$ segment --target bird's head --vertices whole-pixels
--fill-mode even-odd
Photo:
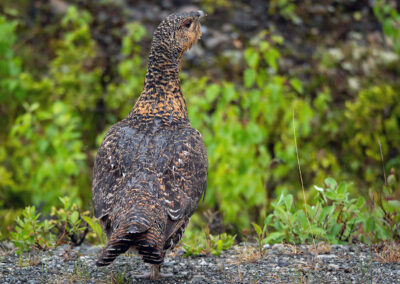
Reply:
[[[165,18],[155,30],[152,43],[152,54],[157,54],[169,59],[179,61],[183,53],[195,44],[201,36],[201,32],[200,19],[205,16],[205,12],[198,10],[200,11],[195,11],[182,13],[172,14]]]

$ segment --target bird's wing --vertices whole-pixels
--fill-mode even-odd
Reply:
[[[200,134],[198,131],[190,127],[180,130],[174,132],[176,133],[172,141],[172,157],[162,176],[162,186],[160,191],[162,195],[166,210],[171,220],[176,221],[181,219],[190,217],[196,209],[201,198],[206,191],[206,187],[208,166],[208,162],[206,150]]]
[[[123,190],[122,185],[127,174],[135,170],[131,167],[135,167],[134,157],[145,139],[146,135],[134,129],[127,127],[123,121],[114,125],[108,130],[102,143],[98,151],[93,171],[92,190],[92,199],[94,204],[95,216],[101,218],[109,214],[115,206],[116,199],[118,196],[117,192]]]

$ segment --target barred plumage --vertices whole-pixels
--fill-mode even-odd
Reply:
[[[169,15],[159,26],[154,34],[144,88],[139,99],[127,117],[114,125],[108,130],[97,154],[93,175],[92,192],[96,218],[99,218],[108,238],[107,244],[97,262],[98,267],[108,265],[119,255],[125,252],[131,247],[137,250],[145,262],[153,264],[150,275],[145,275],[155,280],[161,276],[159,266],[163,261],[166,250],[174,247],[180,240],[189,221],[206,189],[208,162],[205,148],[200,133],[190,125],[185,102],[181,91],[179,77],[179,65],[183,52],[192,46],[201,36],[199,19],[205,14],[201,11]]]

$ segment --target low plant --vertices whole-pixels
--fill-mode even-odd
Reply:
[[[79,245],[84,241],[89,229],[87,223],[92,228],[99,241],[104,242],[104,236],[100,226],[96,221],[88,216],[89,212],[85,212],[81,213],[77,205],[68,197],[62,197],[60,200],[63,206],[60,208],[53,207],[51,213],[51,219],[41,219],[41,214],[36,212],[35,206],[29,206],[24,209],[21,216],[16,218],[15,223],[15,228],[11,235],[11,240],[17,248],[17,254],[21,256],[23,252],[28,252],[32,249],[37,249],[44,250],[65,243],[69,243],[75,245]]]
[[[65,242],[66,237],[69,242],[75,245],[79,245],[83,242],[88,231],[87,225],[81,217],[81,215],[87,217],[89,213],[88,211],[81,213],[79,211],[77,204],[72,202],[69,197],[60,197],[60,200],[64,207],[58,209],[53,206],[51,212],[51,216],[55,217],[54,223],[57,228],[59,236],[58,238],[57,245]]]
[[[215,255],[221,255],[222,251],[226,251],[230,249],[234,243],[236,237],[225,233],[218,235],[212,235],[207,231],[203,234],[197,235],[192,232],[187,232],[184,239],[183,243],[183,247],[185,251],[184,256],[191,256],[212,254]]]
[[[400,201],[391,198],[391,192],[388,186],[384,187],[382,194],[377,195],[379,200],[373,202],[369,207],[364,197],[352,198],[349,192],[350,184],[345,182],[337,183],[333,178],[326,178],[324,187],[314,186],[316,193],[311,205],[305,204],[297,209],[292,194],[281,195],[278,200],[272,203],[273,211],[266,217],[264,231],[259,225],[254,226],[258,236],[259,247],[267,243],[280,243],[284,242],[294,244],[314,243],[322,241],[330,244],[347,243],[357,240],[368,243],[382,241],[399,238],[399,218]]]
[[[101,226],[97,220],[88,216],[82,216],[81,218],[87,223],[92,230],[95,237],[97,243],[104,244],[106,241],[106,236],[103,231]]]
[[[263,241],[265,238],[266,233],[267,229],[267,227],[265,224],[262,229],[258,224],[254,223],[252,223],[253,226],[256,232],[257,236],[257,240],[259,255],[261,257],[263,257],[264,253],[263,252]]]
[[[15,231],[11,233],[11,239],[17,249],[17,254],[20,255],[24,252],[28,252],[31,248],[46,249],[54,245],[56,240],[56,235],[48,233],[54,228],[54,223],[48,220],[41,221],[39,220],[40,214],[36,212],[35,206],[27,206],[22,213],[22,216],[16,218],[15,223],[16,221]]]

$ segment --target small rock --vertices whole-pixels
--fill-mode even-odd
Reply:
[[[339,268],[339,265],[333,264],[329,264],[328,267],[329,270],[339,270],[340,266]]]
[[[192,278],[191,283],[196,284],[210,283],[206,278],[200,275],[196,275]]]
[[[343,250],[344,248],[344,246],[342,245],[331,245],[331,248],[334,250]]]
[[[337,257],[336,255],[332,254],[329,254],[325,255],[318,255],[317,257],[320,259],[332,259]]]
[[[203,266],[208,264],[207,263],[204,259],[200,259],[202,260],[199,262],[199,265]]]
[[[284,245],[282,244],[275,244],[272,246],[272,250],[276,250],[281,251],[284,249]]]
[[[283,261],[278,261],[277,265],[280,267],[285,267],[289,265],[287,262]]]
[[[263,245],[263,250],[266,250],[271,248],[270,244],[267,244]]]

